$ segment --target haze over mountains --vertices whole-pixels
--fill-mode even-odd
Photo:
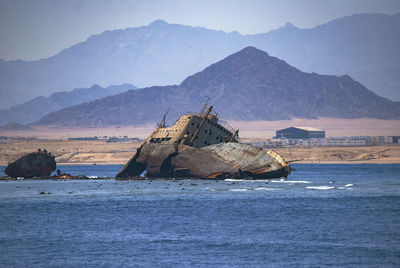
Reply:
[[[289,65],[285,62],[253,47],[248,47],[208,67],[204,70],[187,78],[178,86],[158,86],[134,90],[64,109],[50,114],[42,118],[36,125],[96,126],[115,125],[131,125],[159,121],[162,114],[170,107],[169,118],[175,119],[184,112],[197,111],[208,95],[209,99],[223,119],[246,120],[274,120],[296,118],[334,117],[347,118],[373,117],[383,119],[400,119],[400,103],[391,101],[378,96],[347,75],[338,77],[334,76],[303,72]]]
[[[78,104],[95,100],[106,96],[113,95],[133,89],[137,89],[135,86],[128,84],[119,85],[102,88],[96,84],[89,88],[80,88],[67,92],[57,92],[48,97],[40,96],[24,103],[5,110],[0,110],[0,125],[2,125],[13,122],[21,124],[32,123],[49,113],[55,111]]]
[[[156,21],[147,26],[110,31],[89,37],[86,41],[73,46],[52,57],[31,62],[21,61],[0,61],[0,108],[6,108],[38,96],[45,96],[58,91],[64,91],[80,87],[88,87],[94,84],[105,85],[131,83],[140,87],[158,85],[177,84],[188,76],[201,70],[207,66],[247,46],[252,45],[284,60],[303,71],[338,75],[351,74],[370,89],[383,96],[400,101],[399,87],[400,53],[400,14],[392,16],[379,14],[365,14],[341,18],[310,29],[299,29],[290,24],[276,30],[256,35],[242,35],[236,32],[228,33],[197,27],[169,24],[163,21]]]

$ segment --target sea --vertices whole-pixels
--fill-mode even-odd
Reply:
[[[82,165],[60,166],[62,172],[92,176],[91,180],[48,181],[30,180],[0,181],[0,267],[400,267],[400,164],[292,164],[295,169],[287,179],[257,180],[160,180],[118,181],[114,179],[100,180],[95,177],[114,177],[122,165]],[[1,173],[6,167],[0,167]]]

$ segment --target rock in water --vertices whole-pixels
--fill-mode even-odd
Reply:
[[[36,177],[49,176],[56,168],[56,163],[55,158],[50,152],[38,150],[38,152],[30,153],[20,158],[11,164],[6,168],[5,173],[9,176],[14,178],[19,177],[28,177],[26,178]]]

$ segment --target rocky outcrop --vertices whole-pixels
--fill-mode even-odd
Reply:
[[[9,176],[14,178],[19,177],[29,178],[36,177],[50,176],[51,172],[56,169],[56,164],[55,157],[51,153],[40,149],[36,152],[30,153],[24,156],[12,163],[6,168],[5,173]]]

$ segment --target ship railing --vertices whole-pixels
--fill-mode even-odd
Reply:
[[[236,131],[233,127],[230,126],[228,122],[220,120],[219,123],[221,125],[229,131],[233,133]]]

